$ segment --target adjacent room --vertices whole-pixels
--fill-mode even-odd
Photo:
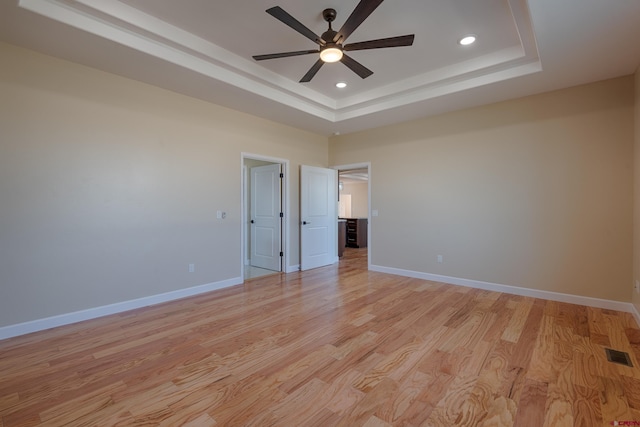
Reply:
[[[188,425],[195,426],[599,426],[640,424],[640,2],[493,0],[468,1],[352,0],[340,2],[241,0],[230,2],[151,0],[13,0],[0,3],[0,426]]]

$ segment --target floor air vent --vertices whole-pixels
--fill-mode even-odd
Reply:
[[[626,366],[633,367],[630,359],[628,353],[607,348],[604,349],[606,353],[608,361],[615,363],[621,364]]]

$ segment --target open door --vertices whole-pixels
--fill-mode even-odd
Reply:
[[[251,243],[250,262],[252,266],[281,272],[282,205],[281,200],[281,164],[272,164],[271,165],[251,167],[251,189],[250,193],[251,201],[250,217],[251,235]]]
[[[300,209],[301,227],[300,231],[301,241],[301,271],[332,264],[338,261],[337,250],[337,171],[333,169],[327,169],[302,165],[300,176]]]

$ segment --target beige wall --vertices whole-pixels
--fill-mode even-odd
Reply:
[[[348,183],[344,182],[343,190],[339,193],[351,195],[351,217],[356,218],[368,218],[368,182]]]
[[[298,165],[328,166],[328,139],[157,88],[1,43],[0,47],[0,327],[56,315],[239,277],[241,270],[241,152],[291,160],[290,195],[292,215],[289,243],[292,264],[298,264]],[[228,212],[226,220],[216,220],[216,209]],[[188,263],[194,263],[197,271],[188,274]]]
[[[330,138],[330,164],[372,163],[371,209],[378,210],[379,216],[372,218],[372,264],[412,271],[620,301],[629,301],[632,278],[633,162],[633,77],[625,77],[358,133]],[[437,255],[443,255],[443,263],[436,263]]]
[[[635,103],[635,134],[634,157],[634,247],[633,262],[634,280],[640,281],[640,67],[635,74],[635,83],[634,87]],[[640,294],[632,290],[632,301],[635,306],[637,311],[640,312]]]
[[[634,103],[633,77],[622,78],[334,138],[322,137],[129,80],[4,44],[0,47],[0,327],[239,277],[241,266],[241,152],[290,160],[291,215],[288,246],[291,251],[291,264],[298,264],[298,166],[372,162],[372,207],[380,213],[372,219],[374,265],[629,302],[633,270],[640,279],[640,261],[632,262]],[[635,145],[640,148],[640,73],[635,73]],[[640,206],[640,176],[636,176],[636,203]],[[226,220],[215,220],[216,209],[228,212]],[[635,170],[640,170],[640,149],[636,150]],[[188,263],[196,263],[196,273],[188,273]],[[635,247],[640,246],[640,230],[636,230]],[[441,253],[444,263],[435,263]]]

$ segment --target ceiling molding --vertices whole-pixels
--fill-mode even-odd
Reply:
[[[330,121],[335,121],[335,101],[314,91],[309,90],[232,53],[214,44],[122,3],[87,0],[79,0],[72,2],[60,0],[20,0],[18,6],[49,18],[193,71],[208,77],[249,91],[253,93]]]
[[[19,7],[179,66],[207,77],[236,87],[327,121],[336,123],[420,102],[493,83],[542,71],[528,7],[525,0],[508,0],[510,15],[519,38],[519,45],[503,49],[472,59],[447,66],[338,100],[293,81],[263,67],[253,61],[235,54],[213,43],[119,1],[81,0],[19,0]]]

